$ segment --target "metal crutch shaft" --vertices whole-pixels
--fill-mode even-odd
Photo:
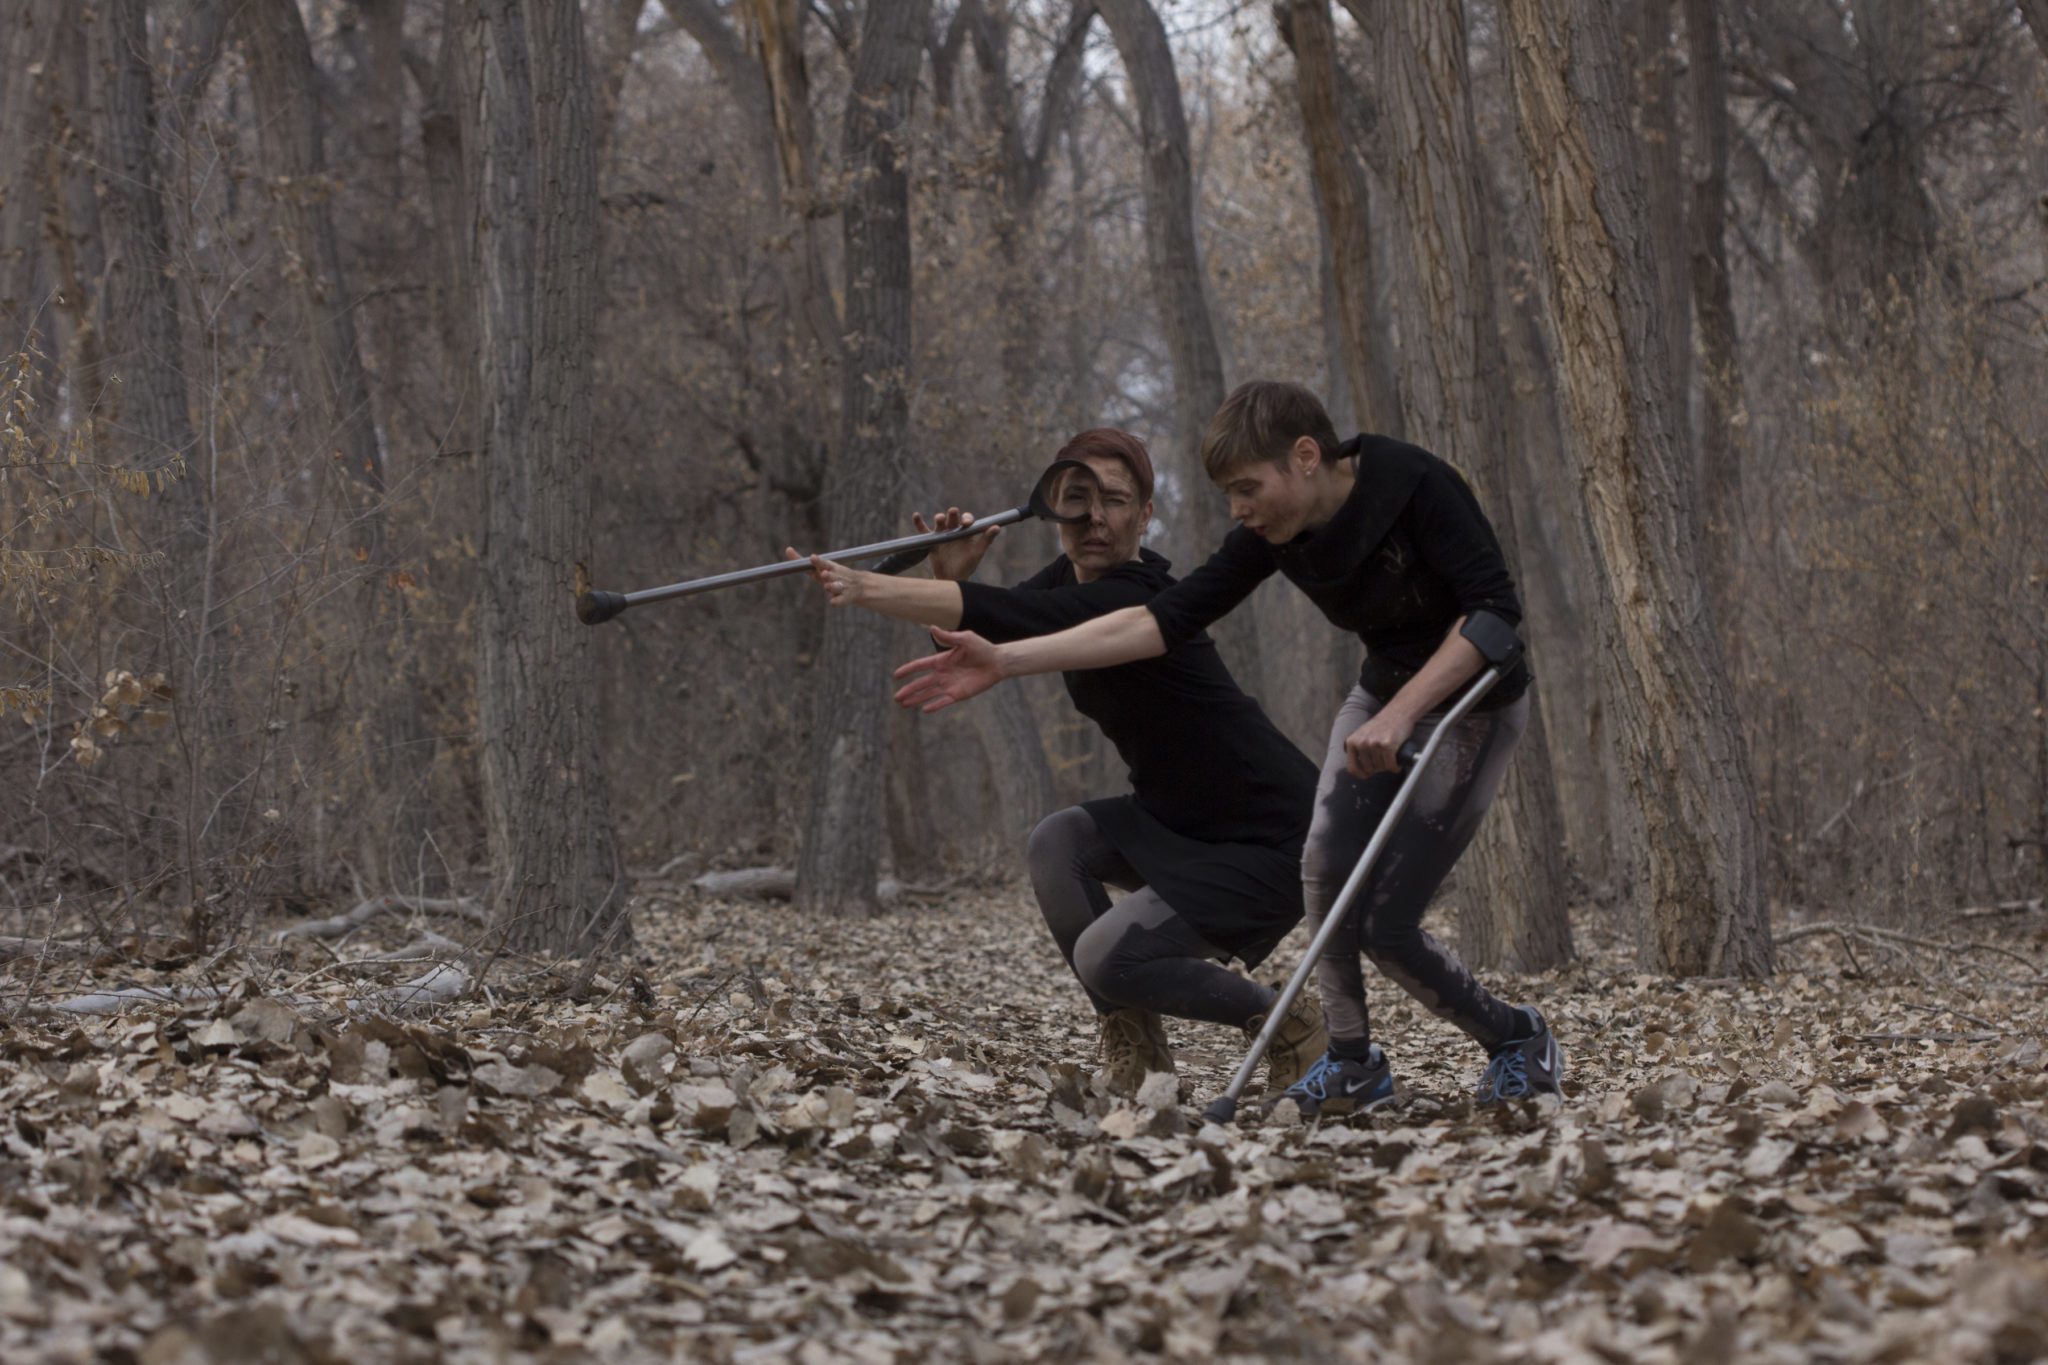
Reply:
[[[797,559],[626,593],[595,591],[584,593],[577,603],[578,618],[585,624],[596,624],[613,618],[630,607],[692,595],[741,584],[810,571],[809,559]],[[861,560],[908,551],[915,551],[961,539],[996,526],[1013,524],[1031,515],[1030,509],[1022,507],[980,518],[967,525],[942,532],[932,532],[828,552],[819,557],[835,562]],[[897,570],[884,565],[885,571]]]
[[[1468,713],[1505,672],[1505,666],[1491,666],[1481,673],[1437,723],[1431,736],[1409,768],[1408,774],[1311,942],[1302,961],[1268,1011],[1265,1023],[1225,1092],[1204,1110],[1204,1119],[1221,1124],[1234,1120],[1239,1100],[1336,929],[1340,926],[1384,845],[1411,800],[1418,781],[1451,726]]]

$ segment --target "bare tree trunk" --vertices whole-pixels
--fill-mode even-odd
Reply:
[[[481,161],[466,152],[465,139],[478,133],[463,122],[463,33],[468,20],[465,0],[445,0],[439,51],[417,74],[423,96],[419,116],[424,178],[433,232],[434,267],[430,285],[433,315],[439,332],[444,395],[440,454],[475,454],[481,444],[476,291],[472,280],[476,264],[470,235],[475,218],[473,178]]]
[[[1340,109],[1334,31],[1328,0],[1289,0],[1283,37],[1294,51],[1298,100],[1318,203],[1329,237],[1330,263],[1343,342],[1344,374],[1359,428],[1398,436],[1403,430],[1391,342],[1383,319],[1377,317],[1368,185],[1348,148]]]
[[[832,302],[832,291],[826,264],[815,162],[816,134],[810,108],[810,89],[802,42],[803,9],[798,0],[747,0],[760,68],[764,75],[782,175],[783,196],[801,269],[801,282],[794,294],[808,332],[806,349],[822,364],[840,356],[843,342]],[[911,0],[912,4],[928,12],[929,0]]]
[[[1691,427],[1687,414],[1691,384],[1692,329],[1688,286],[1683,168],[1677,116],[1671,0],[1638,0],[1633,31],[1636,100],[1649,213],[1649,227],[1658,274],[1662,335],[1672,392],[1679,404],[1680,432],[1689,448]]]
[[[1702,492],[1703,544],[1711,602],[1731,651],[1741,637],[1735,630],[1742,470],[1744,456],[1742,379],[1726,245],[1730,119],[1718,0],[1684,0],[1696,155],[1688,217],[1691,290],[1699,327],[1704,397],[1699,448]],[[2025,4],[2048,12],[2048,0],[2025,0]]]
[[[903,472],[897,463],[909,425],[912,289],[908,161],[905,135],[919,76],[930,0],[871,5],[865,14],[844,123],[844,163],[851,177],[843,214],[847,343],[845,352],[841,449],[827,476],[827,538],[838,545],[880,539],[902,506]],[[827,619],[814,702],[811,750],[814,778],[798,868],[797,905],[811,913],[872,914],[882,820],[886,740],[885,635],[855,613],[833,612]]]
[[[590,545],[592,360],[597,279],[597,215],[591,83],[578,7],[541,0],[470,0],[465,103],[477,122],[462,135],[475,186],[476,296],[487,496],[481,621],[478,628],[479,725],[491,862],[493,926],[515,947],[583,954],[624,948],[632,940],[624,884],[599,743],[590,634],[576,623],[571,607]]]
[[[1408,405],[1408,430],[1472,475],[1478,492],[1491,509],[1509,564],[1519,566],[1518,539],[1507,461],[1507,368],[1494,287],[1490,233],[1482,202],[1483,173],[1476,146],[1462,5],[1396,5],[1384,12],[1375,47],[1393,197],[1403,213],[1418,305],[1408,310],[1412,337],[1401,349],[1401,391]],[[1541,692],[1532,694],[1528,731],[1490,818],[1481,826],[1474,852],[1479,885],[1460,896],[1460,946],[1480,965],[1546,970],[1572,954],[1563,862],[1563,834],[1550,762]],[[1315,4],[1296,0],[1297,14]]]
[[[0,85],[0,327],[0,357],[11,357],[34,328],[40,329],[37,281],[44,174],[48,159],[43,153],[50,89],[57,79],[55,56],[63,24],[59,8],[48,0],[14,0],[0,16],[0,68],[4,68],[4,85]]]
[[[102,80],[97,92],[97,148],[101,163],[101,225],[107,241],[107,279],[102,300],[102,328],[123,375],[118,398],[103,407],[127,451],[147,468],[183,467],[197,447],[190,415],[176,292],[169,266],[169,237],[155,163],[156,116],[144,0],[107,0],[92,28],[97,41],[94,59]],[[168,517],[174,576],[184,589],[178,605],[186,609],[204,590],[210,539],[207,506],[201,471],[189,468],[161,496]]]
[[[342,500],[350,509],[350,539],[366,569],[358,600],[358,648],[372,722],[361,739],[369,817],[363,824],[365,864],[398,890],[417,890],[396,875],[424,844],[424,803],[410,799],[433,752],[419,709],[421,690],[414,651],[404,647],[406,607],[397,583],[384,502],[389,481],[356,332],[356,299],[343,266],[334,221],[320,110],[314,100],[320,77],[296,0],[244,0],[234,17],[245,50],[258,113],[259,145],[278,235],[296,269],[289,272],[300,316],[299,385],[318,417],[321,449],[336,456],[344,481]]]
[[[1176,440],[1190,457],[1200,539],[1207,548],[1219,543],[1228,524],[1220,501],[1208,495],[1207,480],[1191,457],[1226,391],[1223,364],[1207,299],[1195,230],[1195,198],[1186,118],[1166,31],[1149,0],[1106,0],[1098,7],[1111,32],[1138,107],[1143,145],[1147,252],[1165,337],[1175,371]]]
[[[45,169],[38,196],[26,181],[20,186],[25,217],[21,230],[33,231],[33,214],[42,213],[47,254],[41,276],[54,291],[48,301],[56,317],[44,316],[40,325],[46,336],[60,337],[58,368],[64,376],[64,390],[73,423],[92,441],[98,436],[93,416],[107,381],[103,338],[97,323],[98,288],[105,275],[105,243],[102,235],[92,130],[91,59],[85,26],[63,25],[41,78],[46,101],[40,133],[44,143],[36,163]]]
[[[1101,0],[1098,8],[1114,40],[1138,109],[1142,144],[1147,256],[1165,338],[1174,369],[1175,436],[1197,546],[1203,555],[1218,545],[1229,528],[1227,510],[1199,464],[1199,441],[1225,395],[1224,367],[1217,333],[1207,299],[1195,227],[1195,194],[1186,117],[1167,33],[1150,0]],[[1210,631],[1235,679],[1245,691],[1257,696],[1264,688],[1254,604],[1248,602],[1232,617],[1220,622]]]
[[[93,424],[104,445],[123,463],[176,475],[151,501],[152,535],[167,554],[158,600],[175,688],[181,771],[177,782],[186,893],[194,910],[186,928],[196,938],[206,937],[200,879],[223,828],[237,823],[229,812],[213,810],[208,774],[217,769],[231,734],[218,682],[227,676],[224,634],[218,630],[210,470],[200,458],[191,418],[180,319],[156,155],[157,119],[145,0],[109,0],[98,8],[91,31],[98,207],[106,260],[96,328],[104,339],[108,373],[121,375],[99,398]]]
[[[1557,320],[1572,453],[1587,498],[1602,584],[1602,661],[1645,830],[1651,894],[1645,948],[1651,967],[1683,975],[1767,973],[1773,956],[1761,870],[1760,828],[1748,757],[1701,587],[1693,506],[1697,488],[1674,431],[1676,405],[1655,355],[1662,319],[1616,18],[1603,0],[1502,0],[1521,141],[1539,190],[1547,297]]]

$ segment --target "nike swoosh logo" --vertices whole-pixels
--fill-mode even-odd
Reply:
[[[1344,1096],[1350,1097],[1377,1084],[1377,1078],[1348,1081],[1344,1083]]]
[[[1543,1066],[1545,1071],[1555,1078],[1560,1070],[1560,1061],[1559,1052],[1554,1037],[1547,1039],[1544,1055]]]

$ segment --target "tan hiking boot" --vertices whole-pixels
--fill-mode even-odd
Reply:
[[[1177,1074],[1173,1054],[1161,1021],[1154,1012],[1124,1007],[1101,1017],[1101,1051],[1104,1063],[1095,1076],[1096,1084],[1105,1091],[1125,1097],[1134,1096],[1143,1084],[1147,1075],[1154,1072]]]
[[[1302,1076],[1328,1049],[1328,1040],[1319,1000],[1311,990],[1305,989],[1295,1000],[1268,1048],[1267,1055],[1267,1096],[1277,1096]],[[1268,1017],[1261,1014],[1245,1025],[1247,1037],[1255,1040]]]

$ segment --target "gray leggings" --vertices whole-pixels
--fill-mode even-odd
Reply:
[[[1527,723],[1528,702],[1525,697],[1499,710],[1470,712],[1449,732],[1342,925],[1330,940],[1316,970],[1331,1039],[1355,1044],[1369,1037],[1361,954],[1416,1000],[1490,1049],[1513,1037],[1520,1022],[1512,1009],[1479,986],[1461,960],[1420,926],[1430,901],[1468,844],[1499,786],[1509,756]],[[1319,927],[1403,781],[1402,775],[1383,773],[1362,781],[1347,773],[1344,740],[1381,708],[1380,699],[1354,686],[1333,725],[1304,856],[1303,885],[1308,921]],[[1415,728],[1414,741],[1425,744],[1438,722],[1427,717]]]
[[[1121,1007],[1149,1009],[1160,1014],[1242,1027],[1269,1007],[1274,992],[1219,965],[1229,956],[1202,936],[1149,887],[1103,834],[1085,809],[1077,805],[1042,819],[1029,838],[1028,865],[1039,906],[1056,943],[1098,1010],[1104,1014]],[[1107,887],[1130,893],[1112,906]]]

